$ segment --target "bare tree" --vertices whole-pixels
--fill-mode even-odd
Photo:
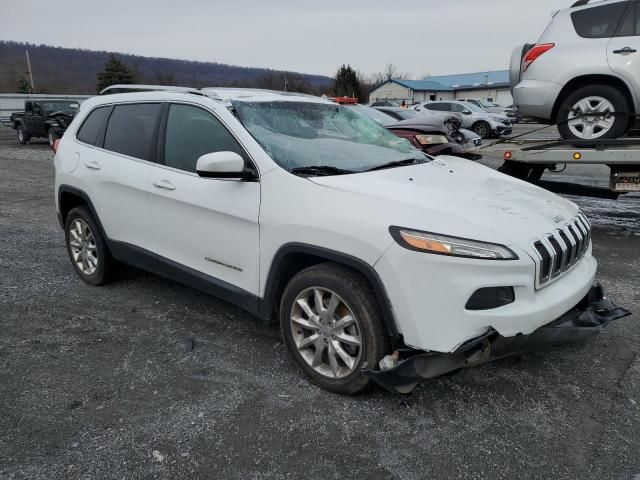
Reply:
[[[408,73],[403,73],[398,71],[398,67],[392,63],[388,63],[385,67],[384,71],[375,73],[371,75],[370,82],[376,87],[388,81],[393,79],[402,80],[407,80],[412,78],[412,75]]]

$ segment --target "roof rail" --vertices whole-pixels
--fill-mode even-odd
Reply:
[[[185,93],[203,96],[211,96],[215,98],[215,96],[210,95],[198,88],[174,86],[156,85],[132,84],[116,84],[105,88],[98,94],[101,95],[151,91],[161,91],[181,93]]]
[[[583,6],[588,4],[592,2],[592,0],[579,0],[572,4],[570,8],[573,8]],[[607,0],[597,0],[593,3],[598,3],[606,1]]]

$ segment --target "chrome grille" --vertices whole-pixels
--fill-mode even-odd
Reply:
[[[536,284],[538,288],[545,286],[567,272],[580,261],[587,251],[591,241],[591,225],[585,216],[581,212],[578,216],[566,223],[563,227],[545,235],[541,238],[533,240],[532,244],[536,254]]]

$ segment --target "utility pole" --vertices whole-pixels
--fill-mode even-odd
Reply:
[[[26,55],[28,70],[30,80],[31,88],[31,93],[35,93],[35,87],[34,85],[32,72],[28,50],[26,50]]]
[[[284,91],[287,92],[287,75],[285,71],[284,76]]]

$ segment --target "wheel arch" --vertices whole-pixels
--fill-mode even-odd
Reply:
[[[331,262],[343,265],[361,274],[372,287],[382,314],[385,327],[390,338],[399,339],[400,337],[390,301],[381,279],[373,267],[359,258],[343,253],[317,246],[300,243],[290,243],[282,246],[277,252],[272,261],[267,278],[264,297],[261,299],[260,312],[261,317],[272,319],[277,317],[280,304],[280,299],[290,279],[299,272],[308,267],[323,263]]]
[[[86,206],[89,210],[94,219],[103,238],[107,240],[108,238],[101,223],[100,219],[92,203],[88,194],[82,190],[68,185],[61,185],[58,190],[58,217],[61,227],[64,229],[66,218],[69,212],[74,208],[80,206]]]
[[[557,116],[561,106],[565,99],[576,89],[595,84],[604,84],[618,89],[625,97],[631,109],[629,113],[634,114],[636,110],[634,99],[629,86],[625,81],[618,77],[612,75],[600,74],[585,75],[574,78],[565,85],[560,92],[557,97],[552,110],[551,120],[555,124],[558,120]]]

